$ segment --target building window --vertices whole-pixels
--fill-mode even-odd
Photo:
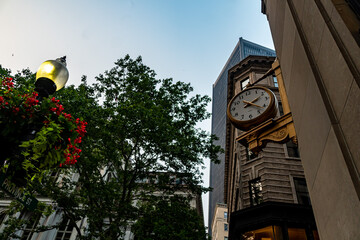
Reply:
[[[23,233],[21,237],[21,240],[30,240],[32,237],[34,233],[34,231],[40,219],[40,215],[36,214],[29,213],[27,214],[26,214],[24,219],[27,219],[27,223],[25,228],[23,229]]]
[[[274,87],[277,87],[278,89],[278,81],[276,76],[274,75],[273,74],[273,79]]]
[[[286,144],[287,149],[288,157],[294,157],[299,158],[300,156],[299,149],[298,151],[298,146],[291,141],[288,141]]]
[[[296,190],[297,199],[299,204],[307,205],[311,205],[311,203],[307,187],[305,178],[294,178],[295,192]]]
[[[246,147],[246,156],[248,161],[256,158],[258,156],[256,154],[251,151],[250,151],[248,147]]]
[[[263,201],[262,190],[262,185],[260,181],[260,178],[257,178],[250,181],[249,182],[249,186],[250,202],[251,206],[254,206],[259,204]]]
[[[228,224],[226,223],[224,223],[224,231],[228,231]]]
[[[227,238],[225,235],[224,240],[228,240],[228,236]]]
[[[280,116],[283,116],[284,114],[283,105],[282,107],[282,102],[278,102],[278,107]]]
[[[242,81],[241,80],[240,86],[241,84],[240,88],[241,86],[241,90],[243,90],[248,86],[246,85],[250,84],[250,81],[248,77],[247,79],[246,79]]]
[[[71,236],[71,234],[73,230],[74,226],[68,218],[64,217],[63,218],[62,223],[61,223],[57,232],[57,234],[55,240],[69,240]]]
[[[228,213],[226,212],[224,212],[224,219],[227,219],[228,215]]]

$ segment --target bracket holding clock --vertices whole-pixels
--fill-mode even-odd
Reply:
[[[290,112],[286,114],[275,120],[274,119],[270,119],[246,132],[239,136],[236,140],[245,146],[247,146],[253,153],[258,154],[266,145],[266,143],[271,141],[279,143],[285,143],[291,139],[297,146],[297,141],[295,129],[291,114]]]

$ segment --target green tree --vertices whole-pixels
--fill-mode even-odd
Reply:
[[[207,239],[205,229],[203,223],[203,219],[196,210],[189,207],[190,205],[189,199],[182,196],[174,196],[169,199],[158,199],[148,202],[143,202],[140,208],[141,212],[140,216],[134,225],[132,229],[135,236],[135,240],[166,240],[170,239],[175,240],[203,240]]]
[[[126,56],[116,62],[114,68],[98,76],[95,84],[89,85],[84,76],[79,87],[69,86],[53,95],[61,101],[67,113],[71,113],[87,121],[87,134],[81,144],[81,158],[74,166],[58,169],[62,174],[62,181],[60,186],[51,175],[44,175],[41,183],[33,183],[32,190],[51,198],[58,208],[62,209],[65,218],[73,224],[80,219],[87,217],[88,225],[86,234],[75,225],[79,239],[117,239],[122,237],[127,226],[137,221],[139,214],[139,207],[133,202],[146,200],[155,191],[161,191],[166,196],[170,196],[182,186],[172,184],[172,176],[180,176],[190,191],[197,194],[210,190],[201,186],[201,169],[204,157],[217,162],[217,154],[221,149],[213,144],[215,137],[198,128],[197,123],[210,117],[205,108],[210,100],[208,96],[192,95],[192,87],[187,83],[175,82],[171,79],[157,79],[155,72],[143,64],[141,57],[134,60]],[[143,180],[156,175],[160,172],[167,172],[151,184],[142,184]],[[73,172],[78,176],[78,181],[73,181]]]

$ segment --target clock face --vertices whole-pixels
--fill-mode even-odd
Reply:
[[[253,119],[261,115],[268,108],[270,103],[271,97],[268,92],[262,89],[251,89],[244,91],[240,94],[235,97],[230,107],[230,112],[232,116],[236,119],[240,121],[245,121]]]
[[[247,128],[252,125],[260,123],[263,121],[275,116],[277,111],[276,104],[276,100],[274,94],[268,89],[264,87],[257,86],[248,88],[241,92],[237,95],[229,102],[228,109],[228,115],[231,121],[236,125],[242,127]]]

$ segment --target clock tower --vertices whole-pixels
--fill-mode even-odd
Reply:
[[[229,70],[228,85],[227,123],[226,128],[225,167],[225,193],[229,216],[229,240],[262,238],[273,239],[317,239],[316,226],[312,210],[300,157],[297,151],[296,136],[289,107],[286,99],[283,95],[281,86],[282,82],[280,69],[275,58],[262,56],[249,56]]]

